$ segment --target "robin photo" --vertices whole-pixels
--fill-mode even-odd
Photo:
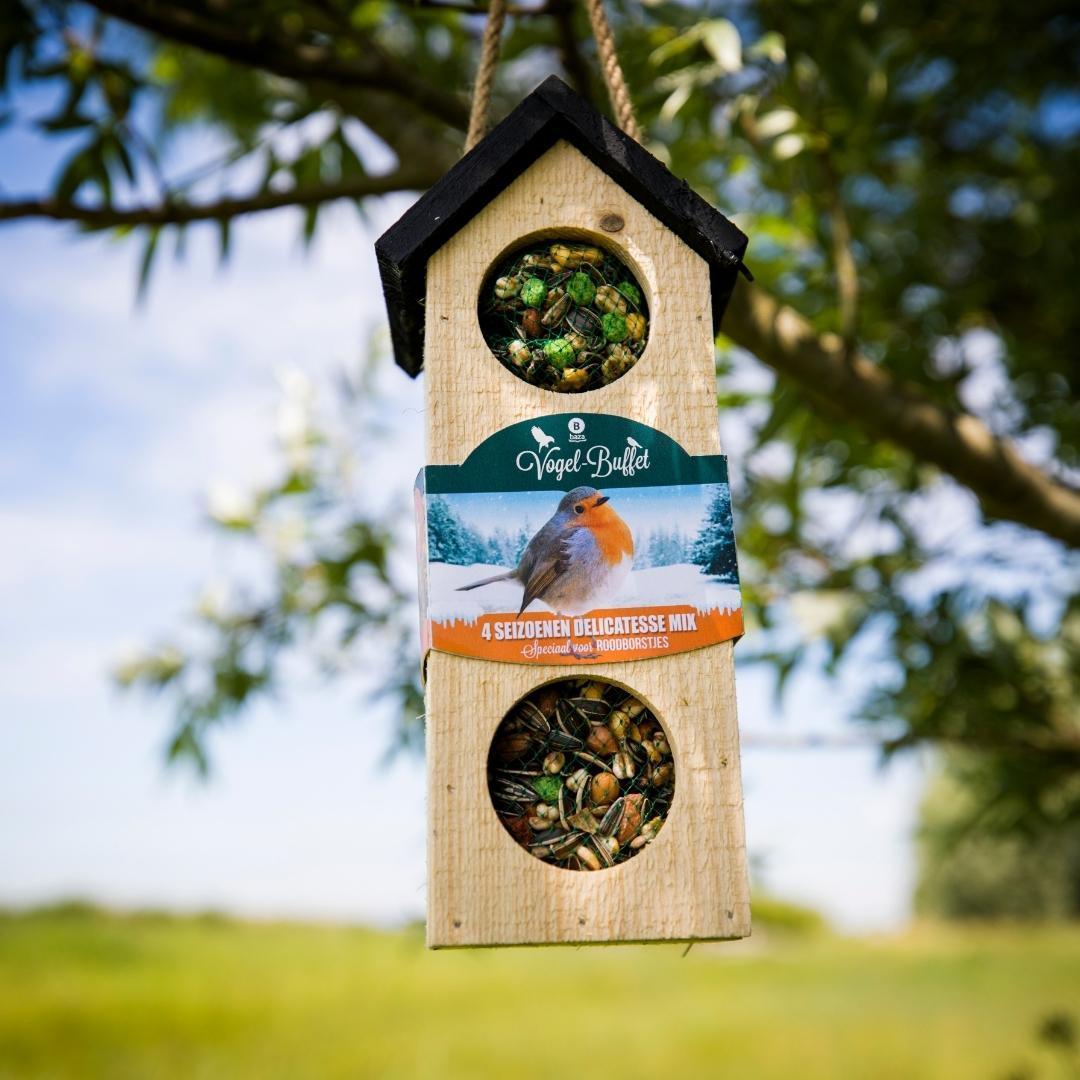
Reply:
[[[609,498],[590,486],[578,486],[564,495],[551,519],[531,538],[516,569],[460,587],[457,591],[466,591],[497,582],[515,580],[523,585],[524,591],[518,616],[535,600],[540,599],[559,615],[578,615],[591,611],[617,592],[632,566],[634,554],[633,538],[629,527],[610,505]]]

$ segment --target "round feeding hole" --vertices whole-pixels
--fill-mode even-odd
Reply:
[[[479,299],[479,322],[488,346],[503,365],[522,380],[555,392],[573,393],[596,389],[616,381],[634,366],[644,349],[648,338],[649,319],[645,293],[632,271],[613,253],[580,239],[548,239],[523,246],[499,261],[486,278]]]
[[[621,864],[641,852],[657,836],[670,809],[674,792],[674,762],[666,733],[656,716],[634,695],[604,679],[568,678],[540,687],[518,702],[498,726],[488,757],[488,784],[493,805],[505,830],[523,847],[540,860],[568,870],[598,870]]]

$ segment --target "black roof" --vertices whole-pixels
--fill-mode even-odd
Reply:
[[[425,274],[428,259],[515,179],[561,138],[569,142],[677,235],[710,265],[714,328],[718,329],[739,269],[748,275],[742,263],[748,237],[636,142],[612,124],[558,78],[552,75],[527,97],[470,152],[463,157],[376,241],[376,252],[387,307],[396,362],[411,375],[419,374],[423,361]]]

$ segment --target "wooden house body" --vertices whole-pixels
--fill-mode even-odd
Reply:
[[[666,433],[691,455],[719,455],[714,339],[746,246],[745,235],[554,77],[546,81],[381,238],[377,248],[397,361],[411,374],[425,372],[426,460],[433,465],[457,465],[489,437],[513,424],[570,412],[617,414]],[[742,938],[750,930],[732,640],[670,655],[573,667],[500,662],[432,650],[426,658],[426,713],[428,780],[428,942],[431,947]],[[630,690],[653,708],[668,733],[679,779],[665,828],[638,858],[596,873],[569,872],[535,860],[506,834],[493,811],[484,769],[495,728],[518,699],[545,682],[575,674],[602,677]],[[477,306],[479,288],[503,255],[528,241],[572,237],[616,253],[633,271],[647,294],[651,325],[642,359],[622,378],[600,389],[572,396],[529,385],[496,362],[479,328]]]

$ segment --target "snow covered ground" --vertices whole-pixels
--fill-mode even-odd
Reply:
[[[719,583],[703,574],[698,566],[687,563],[632,571],[611,606],[641,607],[663,605],[690,605],[702,612],[711,610],[732,611],[741,608],[741,597],[737,586]],[[483,614],[517,612],[522,596],[522,586],[513,580],[493,583],[467,592],[456,592],[460,587],[507,571],[506,567],[482,564],[460,566],[433,562],[429,569],[429,617],[436,622],[448,622],[456,619],[471,622]],[[530,612],[551,611],[542,601],[536,600],[529,608]]]
[[[738,586],[720,582],[704,574],[698,566],[687,562],[632,571],[620,592],[619,603],[639,605],[672,604],[694,605],[701,613],[711,610],[732,611],[741,608],[741,596]]]

